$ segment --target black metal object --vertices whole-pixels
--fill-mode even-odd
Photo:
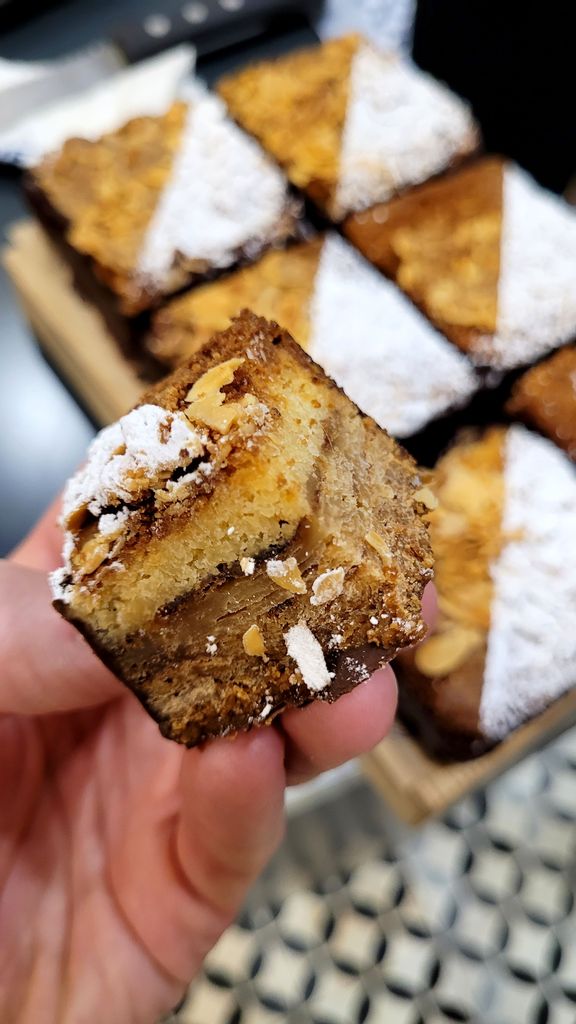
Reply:
[[[186,41],[194,42],[199,57],[206,57],[269,32],[278,24],[289,24],[291,20],[304,17],[309,20],[318,13],[322,5],[318,0],[187,0],[177,6],[160,5],[157,13],[149,13],[139,19],[132,19],[112,31],[112,39],[131,63],[147,58],[162,50]]]

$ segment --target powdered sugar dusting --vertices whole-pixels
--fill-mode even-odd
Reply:
[[[576,472],[566,457],[551,443],[515,425],[508,431],[505,450],[505,496],[502,527],[504,535],[509,537],[492,572],[494,592],[480,714],[480,727],[489,738],[498,740],[576,683],[576,632],[574,619],[576,606]]]
[[[423,181],[442,170],[459,154],[473,150],[477,140],[473,119],[467,105],[442,85],[393,54],[382,54],[366,43],[360,47],[354,57],[350,75],[349,98],[340,159],[339,182],[331,213],[339,220],[348,213],[388,199],[401,188]]]
[[[284,637],[288,654],[295,662],[307,687],[314,692],[319,692],[329,685],[332,677],[327,667],[321,645],[307,625],[302,621],[288,630]]]
[[[192,95],[179,151],[175,160],[170,180],[163,192],[148,229],[139,259],[138,272],[158,284],[166,282],[177,253],[188,259],[205,261],[216,267],[226,267],[234,261],[238,249],[247,247],[255,255],[261,246],[275,237],[279,222],[286,213],[288,204],[285,179],[255,142],[226,117],[224,105],[215,96],[209,95],[197,85]]]
[[[206,436],[197,430],[182,413],[169,411],[156,405],[146,404],[135,409],[99,433],[90,445],[86,464],[68,483],[63,498],[63,520],[65,525],[73,514],[85,508],[96,517],[107,506],[132,501],[161,474],[170,474],[173,470],[185,466],[205,451]]]
[[[576,212],[563,200],[542,189],[524,172],[515,165],[504,170],[503,213],[497,327],[495,336],[478,345],[474,357],[479,362],[488,362],[497,368],[508,369],[527,364],[571,338],[576,332]]]
[[[310,330],[309,353],[336,381],[359,407],[398,437],[408,436],[448,409],[464,404],[477,387],[475,374],[467,359],[442,337],[415,308],[396,286],[387,280],[338,235],[330,234],[325,239],[321,253],[310,311]]]

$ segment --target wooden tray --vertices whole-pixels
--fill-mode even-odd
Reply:
[[[24,310],[49,360],[97,423],[103,426],[117,419],[137,401],[145,386],[108,333],[104,321],[96,309],[81,299],[71,286],[71,273],[41,228],[32,221],[22,221],[13,225],[8,232],[8,244],[2,254],[3,264],[15,287]]]
[[[104,425],[114,420],[134,404],[144,387],[134,368],[130,366],[108,333],[100,315],[77,295],[71,286],[69,271],[41,229],[32,221],[15,224],[9,234],[9,244],[3,254],[3,262],[20,298],[23,307],[47,356],[98,423]],[[399,817],[412,824],[441,813],[456,800],[465,794],[482,787],[498,774],[576,722],[576,690],[558,701],[553,706],[487,755],[470,762],[442,765],[428,758],[417,743],[397,726],[391,736],[362,761],[365,772]]]

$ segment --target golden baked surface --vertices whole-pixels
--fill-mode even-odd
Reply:
[[[240,259],[253,259],[270,244],[281,242],[293,234],[300,204],[288,195],[286,180],[271,159],[227,117],[223,103],[197,84],[185,103],[177,100],[164,115],[137,118],[95,141],[70,139],[59,152],[47,157],[29,176],[28,194],[38,214],[54,221],[54,214],[62,219],[65,238],[74,252],[88,258],[94,273],[116,297],[119,312],[129,317],[158,304],[159,300],[193,281],[236,264]]]
[[[255,309],[259,314],[279,322],[306,348],[309,331],[309,302],[313,292],[315,276],[324,238],[319,237],[283,250],[270,250],[256,264],[239,269],[232,274],[196,288],[173,300],[161,308],[155,315],[152,330],[147,343],[150,350],[158,360],[172,367],[180,365],[209,340],[214,333],[224,329],[232,318],[243,308]]]
[[[75,138],[68,140],[59,153],[44,160],[34,172],[34,181],[52,204],[69,222],[67,239],[73,248],[92,257],[98,269],[98,274],[123,301],[126,313],[141,304],[140,287],[132,278],[146,231],[163,189],[168,181],[174,158],[180,144],[187,108],[183,102],[176,102],[164,115],[136,118],[96,142]]]
[[[399,197],[348,218],[344,226],[345,233],[369,260],[394,279],[440,330],[465,351],[473,350],[479,337],[493,334],[496,329],[503,197],[503,159],[490,157],[445,178],[422,185]]]
[[[338,183],[341,145],[348,103],[351,63],[362,41],[361,36],[349,35],[275,60],[255,64],[220,81],[218,88],[232,115],[248,131],[255,136],[283,167],[293,183],[304,190],[322,207],[328,208]]]
[[[331,699],[366,676],[356,661],[345,653],[367,644],[382,648],[384,661],[423,635],[419,600],[431,571],[431,556],[424,516],[433,501],[409,456],[343,395],[290,337],[275,324],[246,312],[174,374],[144,397],[139,407],[99,436],[85,467],[69,485],[64,504],[67,564],[53,579],[57,608],[79,627],[107,663],[135,691],[168,736],[188,744],[265,721],[288,704],[302,704],[315,697]]]
[[[476,127],[467,105],[446,88],[394,53],[380,51],[359,35],[348,35],[312,48],[253,65],[220,81],[219,90],[233,117],[273,155],[295,185],[305,191],[332,220],[340,221],[351,211],[366,208],[444,171],[476,148],[478,139]]]
[[[544,433],[565,450],[572,459],[576,460],[576,347],[570,346],[560,350],[551,357],[525,373],[515,384],[511,398],[508,403],[507,410],[512,415],[519,416]]]
[[[434,489],[439,506],[429,514],[432,546],[435,560],[435,581],[438,597],[438,618],[434,633],[415,650],[401,654],[399,662],[405,703],[413,712],[413,702],[417,703],[419,715],[430,713],[437,729],[449,736],[454,735],[464,744],[480,740],[479,711],[492,604],[493,586],[490,571],[503,545],[501,526],[504,500],[504,460],[505,428],[494,427],[483,436],[458,443],[440,460],[434,473]],[[465,752],[457,747],[457,752],[461,757]]]

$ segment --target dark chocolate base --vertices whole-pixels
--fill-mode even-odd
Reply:
[[[398,717],[417,741],[432,758],[443,763],[472,760],[488,752],[495,745],[477,734],[473,735],[442,727],[434,720],[430,713],[402,683],[402,676],[396,664],[394,666],[398,674]]]

